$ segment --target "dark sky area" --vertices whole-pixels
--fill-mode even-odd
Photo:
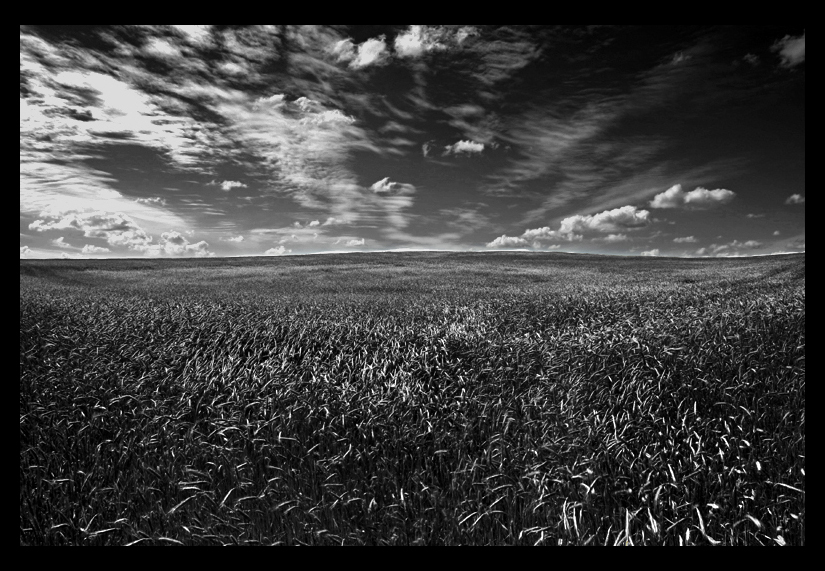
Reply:
[[[22,26],[20,36],[20,258],[281,255],[339,251],[515,249],[628,255],[717,256],[756,255],[805,251],[805,27],[591,27],[379,26],[353,27],[274,26]]]

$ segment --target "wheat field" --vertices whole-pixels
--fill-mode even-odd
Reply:
[[[271,258],[182,260],[20,260],[20,545],[805,545],[805,255],[717,259],[635,258],[529,253],[389,253]]]

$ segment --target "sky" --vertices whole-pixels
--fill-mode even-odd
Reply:
[[[744,256],[805,251],[805,27],[411,26],[21,26],[20,31],[20,258],[220,257],[401,250],[525,250],[644,256]]]

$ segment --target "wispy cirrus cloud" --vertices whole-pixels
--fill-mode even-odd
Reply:
[[[700,248],[696,251],[696,255],[701,256],[733,256],[738,255],[739,250],[756,250],[763,246],[762,242],[754,240],[749,240],[742,242],[738,240],[734,240],[724,244],[710,244],[709,246]]]

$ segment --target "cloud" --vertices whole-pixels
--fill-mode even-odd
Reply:
[[[82,254],[94,254],[110,252],[110,249],[87,244],[83,246],[82,250]]]
[[[32,250],[28,247],[30,246],[20,246],[20,258],[25,258],[29,256],[32,252]]]
[[[478,29],[469,25],[460,28],[435,26],[412,25],[404,32],[396,36],[393,43],[396,55],[402,58],[419,58],[430,52],[445,52],[461,48],[468,37],[480,35]]]
[[[805,202],[805,197],[799,194],[792,194],[785,200],[785,204],[801,204]]]
[[[730,244],[734,247],[739,247],[751,249],[757,249],[762,247],[762,243],[758,241],[754,240],[748,240],[743,243],[741,243],[735,240]]]
[[[657,208],[661,209],[685,207],[694,208],[706,208],[721,204],[725,204],[731,201],[735,195],[733,191],[722,189],[709,190],[702,187],[698,187],[692,191],[685,193],[682,189],[681,184],[676,184],[667,190],[654,196],[649,204],[651,208]]]
[[[385,36],[381,35],[376,38],[369,39],[359,45],[354,44],[351,39],[347,39],[336,42],[331,49],[331,53],[337,56],[337,61],[349,62],[349,67],[353,69],[359,69],[373,65],[380,65],[389,61],[390,54],[385,41]]]
[[[319,224],[321,223],[317,220],[312,220],[308,225],[308,227],[313,227],[321,225]]]
[[[207,25],[176,25],[172,27],[181,32],[186,39],[191,43],[197,45],[207,45],[211,43],[211,26]]]
[[[593,232],[607,233],[614,232],[621,229],[636,228],[648,225],[650,221],[649,211],[641,210],[629,205],[618,208],[604,211],[594,215],[576,215],[564,218],[561,222],[559,233],[566,234]]]
[[[643,251],[641,252],[641,256],[659,256],[660,252],[659,249],[651,249],[653,250]]]
[[[345,245],[348,246],[361,246],[365,245],[365,239],[361,237],[360,241],[359,239],[352,239],[348,241]]]
[[[612,243],[620,242],[629,240],[626,234],[608,234],[604,239],[605,242]]]
[[[333,55],[337,56],[337,61],[341,61],[348,62],[355,58],[356,53],[355,46],[351,39],[345,39],[336,42],[331,48],[330,51]]]
[[[414,193],[416,189],[413,185],[404,183],[390,182],[389,177],[386,177],[378,181],[369,187],[375,194],[405,194],[403,195]]]
[[[777,41],[771,46],[771,51],[778,52],[781,59],[780,66],[790,68],[800,64],[805,61],[805,32],[801,36],[795,37],[788,35]]]
[[[29,229],[39,232],[58,230],[74,230],[82,232],[84,237],[105,239],[109,245],[143,252],[148,255],[162,255],[207,257],[216,255],[208,249],[208,242],[201,241],[191,245],[183,235],[175,231],[164,232],[159,242],[155,243],[152,237],[148,234],[129,216],[118,212],[69,210],[65,211],[41,211],[39,218],[29,225]],[[54,242],[58,245],[63,242],[62,237]]]
[[[139,198],[135,199],[135,202],[142,204],[164,206],[168,205],[166,199],[161,197],[148,197],[146,198]]]
[[[291,249],[287,249],[282,245],[275,248],[271,248],[265,251],[264,254],[270,256],[278,255],[282,255],[287,253],[291,253],[292,251]]]
[[[697,239],[693,236],[689,236],[685,237],[679,237],[672,239],[676,243],[693,243],[697,242]]]
[[[159,255],[166,254],[172,256],[212,257],[216,255],[209,250],[207,242],[202,240],[191,245],[186,238],[178,232],[172,231],[162,233],[160,242],[145,247],[144,250],[147,255]]]
[[[503,235],[486,244],[486,248],[503,248],[524,247],[529,245],[528,241],[520,237],[512,237]]]
[[[37,151],[81,154],[81,150],[125,143],[144,146],[155,150],[180,168],[197,170],[197,162],[210,153],[204,137],[204,127],[192,117],[168,112],[164,97],[144,92],[132,82],[147,74],[141,72],[134,74],[126,73],[127,67],[120,61],[109,74],[98,71],[103,67],[91,53],[67,46],[56,47],[21,32],[21,73],[25,72],[29,96],[21,99],[21,159],[32,160],[41,155]],[[45,65],[37,50],[55,52],[56,60],[52,66]],[[82,62],[94,69],[78,68],[78,62]]]
[[[213,181],[209,184],[217,185],[219,184],[223,190],[228,192],[235,188],[247,188],[247,185],[243,183],[238,181],[225,180],[220,183]]]
[[[549,227],[543,227],[539,228],[526,230],[522,235],[521,238],[527,240],[533,241],[534,240],[550,240],[563,239],[565,238],[560,231],[551,230]]]
[[[774,237],[775,236],[779,236],[781,233],[781,232],[777,230],[773,232]]]
[[[382,151],[372,145],[366,133],[354,124],[356,120],[337,109],[330,109],[316,100],[304,96],[290,102],[283,98],[252,101],[245,93],[230,97],[216,92],[214,107],[228,122],[227,133],[247,154],[258,158],[251,167],[266,173],[270,183],[265,190],[277,195],[290,197],[305,208],[326,209],[330,215],[340,218],[358,219],[365,194],[350,170],[350,154],[357,150]]]
[[[73,246],[64,241],[64,239],[62,236],[58,238],[51,241],[53,242],[51,243],[61,248],[74,248]]]
[[[177,60],[183,57],[183,55],[178,47],[168,41],[157,37],[155,38],[150,38],[142,47],[141,51],[146,55],[166,60],[166,59]]]
[[[433,51],[445,51],[449,48],[446,42],[450,42],[449,32],[442,28],[417,25],[413,25],[405,32],[397,36],[394,41],[394,45],[396,54],[401,57],[414,58],[419,57],[428,52]]]
[[[556,241],[581,241],[587,235],[609,234],[598,240],[608,242],[616,242],[628,240],[627,235],[618,232],[641,228],[650,224],[650,213],[646,210],[640,210],[633,206],[628,205],[616,209],[603,211],[594,215],[575,215],[567,217],[561,220],[558,230],[553,230],[548,226],[526,230],[520,237],[511,237],[504,235],[487,244],[487,247],[506,247],[531,245],[535,249],[542,247],[544,243]]]
[[[454,154],[466,154],[468,155],[481,153],[484,149],[485,145],[474,141],[461,140],[454,144],[445,146],[443,155]]]
[[[239,235],[235,236],[224,237],[218,238],[222,241],[233,242],[240,242],[244,241],[244,236],[242,235]]]
[[[699,248],[696,252],[697,255],[702,256],[734,256],[738,255],[738,250],[744,249],[748,249],[752,250],[761,248],[764,245],[760,242],[755,240],[748,240],[744,242],[733,240],[732,242],[725,244],[712,244],[707,247]],[[736,252],[731,252],[731,250],[736,250]]]
[[[41,232],[52,230],[75,230],[82,231],[85,237],[103,238],[112,245],[123,246],[137,250],[143,250],[152,242],[152,238],[129,216],[119,212],[66,210],[62,211],[42,211],[40,217],[29,225],[29,229]]]

